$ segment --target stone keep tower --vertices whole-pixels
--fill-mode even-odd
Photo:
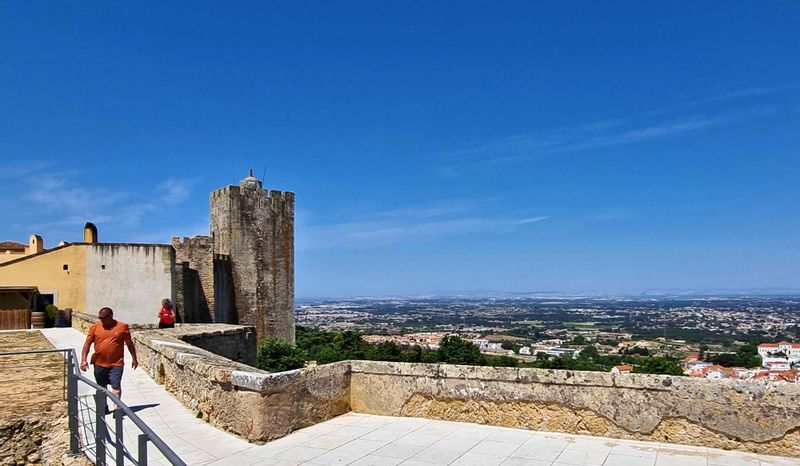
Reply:
[[[240,323],[255,325],[259,339],[272,336],[294,341],[295,335],[294,322],[294,193],[263,189],[261,181],[255,178],[251,169],[249,175],[236,186],[227,186],[212,192],[210,198],[210,226],[215,257],[228,257],[232,276],[234,307]]]

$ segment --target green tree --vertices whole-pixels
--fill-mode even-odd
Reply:
[[[747,344],[740,347],[735,354],[733,353],[724,353],[716,355],[710,359],[716,364],[717,364],[727,367],[739,366],[744,367],[760,367],[762,362],[756,346],[751,344]]]
[[[701,344],[699,347],[699,352],[698,357],[700,360],[704,360],[707,352],[709,348],[707,344]]]
[[[394,362],[401,361],[402,357],[402,352],[399,346],[395,343],[391,341],[384,341],[372,347],[370,353],[370,359],[380,361],[389,361]]]
[[[277,338],[266,338],[261,344],[258,349],[256,363],[258,368],[272,372],[278,372],[301,368],[305,365],[306,353],[291,342]]]
[[[711,362],[722,366],[729,367],[738,366],[738,358],[736,354],[730,353],[722,353],[716,355],[711,358]]]
[[[485,356],[485,363],[487,366],[498,367],[517,367],[519,362],[516,358],[504,355],[500,356]]]
[[[414,345],[407,351],[403,352],[401,359],[402,361],[407,362],[419,363],[423,361],[423,352],[422,348],[418,345]]]
[[[580,335],[576,335],[571,342],[572,345],[584,345],[587,343],[587,339],[584,336]]]
[[[522,345],[520,344],[515,343],[511,342],[504,342],[501,344],[501,348],[508,351],[509,350],[515,352],[513,353],[518,353]]]
[[[738,364],[745,367],[754,367],[761,366],[762,362],[761,358],[758,353],[758,349],[756,345],[751,344],[747,344],[742,346],[737,350],[737,354]]]
[[[683,371],[679,365],[663,357],[649,357],[640,365],[634,367],[633,372],[636,373],[660,374],[671,375],[683,375]]]
[[[437,351],[425,351],[423,354],[422,358],[422,362],[425,363],[431,364],[440,362],[439,355]]]
[[[600,356],[598,351],[594,345],[588,345],[582,349],[579,355],[579,358],[596,360]]]
[[[327,345],[316,348],[313,354],[313,358],[317,361],[318,364],[327,364],[340,361],[347,359],[345,355],[336,350],[333,346]]]
[[[457,336],[448,336],[441,340],[439,349],[437,351],[437,355],[440,362],[451,364],[478,365],[482,365],[484,361],[483,356],[478,348],[470,342],[462,339]]]
[[[340,341],[336,342],[336,348],[345,356],[344,359],[348,359],[361,360],[368,359],[367,356],[371,349],[369,344],[361,338],[359,334],[351,331],[347,331],[343,333]]]

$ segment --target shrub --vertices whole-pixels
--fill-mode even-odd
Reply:
[[[52,304],[48,304],[45,308],[45,312],[46,312],[48,318],[52,320],[56,320],[58,316],[58,312],[59,310],[57,306]]]
[[[450,364],[475,365],[483,365],[485,361],[479,349],[471,342],[452,335],[446,337],[441,341],[439,349],[437,351],[437,355],[440,362]]]
[[[267,338],[261,343],[257,353],[256,364],[258,368],[272,372],[280,372],[304,367],[306,358],[306,353],[290,342],[279,338]]]
[[[500,356],[485,356],[485,362],[487,366],[496,367],[517,367],[519,362],[516,358],[505,355]]]
[[[636,373],[662,374],[669,375],[683,375],[683,371],[679,365],[663,357],[650,357],[644,361],[641,365],[634,367],[633,372]]]

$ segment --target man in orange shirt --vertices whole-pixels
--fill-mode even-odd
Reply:
[[[124,362],[124,345],[127,345],[132,357],[131,367],[135,370],[138,366],[138,362],[135,348],[133,344],[128,324],[113,319],[113,309],[104,306],[98,313],[99,321],[90,327],[85,343],[83,347],[80,368],[84,371],[88,370],[87,358],[91,345],[94,344],[95,350],[90,361],[94,366],[94,376],[97,384],[105,387],[110,384],[113,392],[120,399],[122,395],[121,384]]]

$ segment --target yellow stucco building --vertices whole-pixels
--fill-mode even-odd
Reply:
[[[86,244],[68,244],[30,255],[25,255],[11,261],[0,263],[0,285],[5,286],[36,286],[42,295],[53,294],[53,303],[62,308],[71,308],[83,312],[86,304],[86,261],[87,251]]]
[[[101,243],[97,242],[97,228],[89,222],[84,228],[84,241],[80,243],[65,243],[51,249],[44,249],[41,237],[33,235],[26,253],[0,263],[0,287],[37,287],[40,296],[62,309],[70,308],[78,312],[95,313],[100,307],[107,306],[113,308],[118,319],[132,323],[155,322],[161,298],[174,298],[174,250],[169,244]]]

